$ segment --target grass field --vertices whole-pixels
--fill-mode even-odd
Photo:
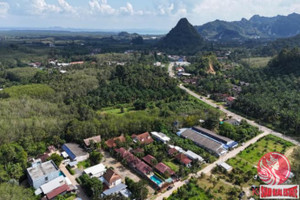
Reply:
[[[248,63],[251,67],[256,68],[265,67],[272,58],[273,57],[251,57],[253,58],[248,58],[242,59],[242,61]]]
[[[250,145],[250,146],[240,153],[234,158],[228,160],[227,163],[233,167],[233,172],[227,174],[219,173],[214,175],[218,176],[218,177],[234,184],[239,184],[243,187],[247,188],[252,185],[258,185],[261,183],[253,178],[257,173],[257,164],[261,157],[265,154],[271,152],[279,152],[284,154],[295,146],[291,143],[282,139],[272,135],[268,135],[260,140],[254,144]]]
[[[86,161],[79,162],[77,165],[78,168],[81,169],[85,169],[89,167],[90,167],[90,163],[89,160],[84,160]]]
[[[207,190],[209,189],[212,195],[218,199],[230,199],[234,200],[236,198],[228,194],[230,190],[234,188],[235,187],[222,180],[218,180],[217,178],[205,176],[197,180],[199,181],[197,182],[199,187],[205,190]],[[238,199],[237,196],[236,199]]]
[[[165,164],[173,170],[173,171],[178,172],[179,170],[179,166],[174,163],[170,161],[166,162],[168,161],[164,161],[164,165]]]
[[[279,152],[284,154],[287,149],[288,148],[293,146],[293,144],[287,141],[285,141],[277,137],[272,135],[268,135],[260,140],[256,143],[250,146],[245,150],[239,154],[238,155],[237,157],[242,159],[250,163],[251,164],[256,166],[261,157],[265,154],[271,152]]]

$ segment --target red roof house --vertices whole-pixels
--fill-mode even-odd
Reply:
[[[63,185],[51,191],[50,193],[46,194],[47,199],[49,200],[53,199],[57,196],[66,192],[69,191],[69,186],[66,184]]]
[[[153,166],[155,162],[156,164],[157,162],[156,158],[148,154],[148,155],[142,158],[143,162],[144,161],[151,166]]]
[[[103,176],[104,180],[104,183],[110,188],[111,188],[121,183],[121,181],[122,181],[120,176],[111,169],[108,169]]]
[[[164,164],[165,163],[159,162],[161,163],[158,163],[155,167],[156,170],[162,174],[166,175],[167,174],[172,175],[176,174],[175,173],[171,168]]]
[[[178,152],[175,148],[171,148],[168,150],[168,154],[172,156],[176,155]]]
[[[176,156],[175,157],[178,161],[186,166],[186,167],[190,167],[191,165],[192,160],[191,160],[185,155],[181,153],[180,153]]]
[[[116,147],[117,145],[117,141],[121,142],[119,143],[124,143],[126,140],[124,136],[122,134],[121,136],[110,139],[105,142],[108,147],[111,148]]]
[[[153,142],[153,140],[149,133],[147,132],[137,135],[134,134],[131,136],[134,142],[140,142],[142,144],[149,144]]]
[[[100,143],[101,141],[101,137],[99,134],[98,136],[94,136],[94,137],[87,138],[83,140],[86,147],[89,147],[90,145],[90,141],[93,141],[96,145],[96,143]]]

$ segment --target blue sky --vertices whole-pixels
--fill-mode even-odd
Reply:
[[[187,17],[192,24],[199,25],[216,19],[227,20],[239,20],[243,17],[248,18],[255,14],[265,16],[286,15],[295,12],[300,13],[300,0],[0,0],[0,27],[51,27],[58,26],[68,28],[72,28],[117,30],[134,29],[144,29],[161,30],[166,31],[173,27],[181,17]]]

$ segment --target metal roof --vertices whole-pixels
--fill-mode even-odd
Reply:
[[[93,175],[106,171],[106,169],[104,165],[103,164],[99,164],[88,168],[84,170],[84,173],[89,174],[87,175],[91,174]]]
[[[185,138],[189,139],[196,143],[196,144],[213,152],[219,155],[220,155],[224,152],[226,152],[227,151],[223,148],[223,144],[220,144],[222,143],[216,141],[209,137],[196,132],[196,131],[190,129],[186,129],[185,131],[181,133],[181,136]]]
[[[66,183],[65,178],[62,176],[61,176],[57,177],[58,178],[51,180],[53,181],[50,181],[47,183],[41,186],[40,187],[43,193],[46,194]]]
[[[122,183],[120,184],[119,184],[116,186],[110,189],[104,191],[103,194],[106,196],[117,193],[121,191],[122,191],[122,190],[127,188],[127,185],[126,185]]]

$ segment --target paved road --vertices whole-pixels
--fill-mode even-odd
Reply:
[[[242,151],[252,144],[256,142],[263,137],[269,134],[272,134],[282,138],[291,142],[299,146],[300,146],[299,142],[291,138],[287,137],[280,133],[274,131],[266,127],[260,125],[254,122],[236,114],[229,111],[222,107],[220,107],[221,112],[222,111],[227,114],[227,115],[237,119],[244,119],[250,124],[259,128],[263,133],[257,136],[246,142],[245,143],[244,145],[237,148],[220,157],[218,160],[211,164],[207,166],[206,167],[195,174],[190,174],[188,179],[185,181],[180,181],[176,182],[173,188],[160,195],[156,197],[156,200],[163,200],[163,198],[165,198],[169,197],[172,193],[185,184],[186,184],[191,177],[195,177],[200,176],[202,172],[203,173],[209,175],[212,169],[220,162],[224,162],[231,158],[235,157],[238,153]],[[218,107],[220,106],[216,104],[207,98],[199,95],[197,94],[180,84],[179,87],[184,90],[189,94],[214,107]],[[171,62],[168,68],[168,72],[170,77],[174,77],[175,75],[173,71],[174,64],[175,63]]]
[[[61,164],[60,165],[59,167],[60,169],[66,176],[67,177],[69,178],[73,185],[77,187],[78,188],[77,197],[81,198],[83,200],[89,200],[89,198],[85,193],[83,189],[78,183],[73,175],[72,176],[66,168],[65,165]]]

